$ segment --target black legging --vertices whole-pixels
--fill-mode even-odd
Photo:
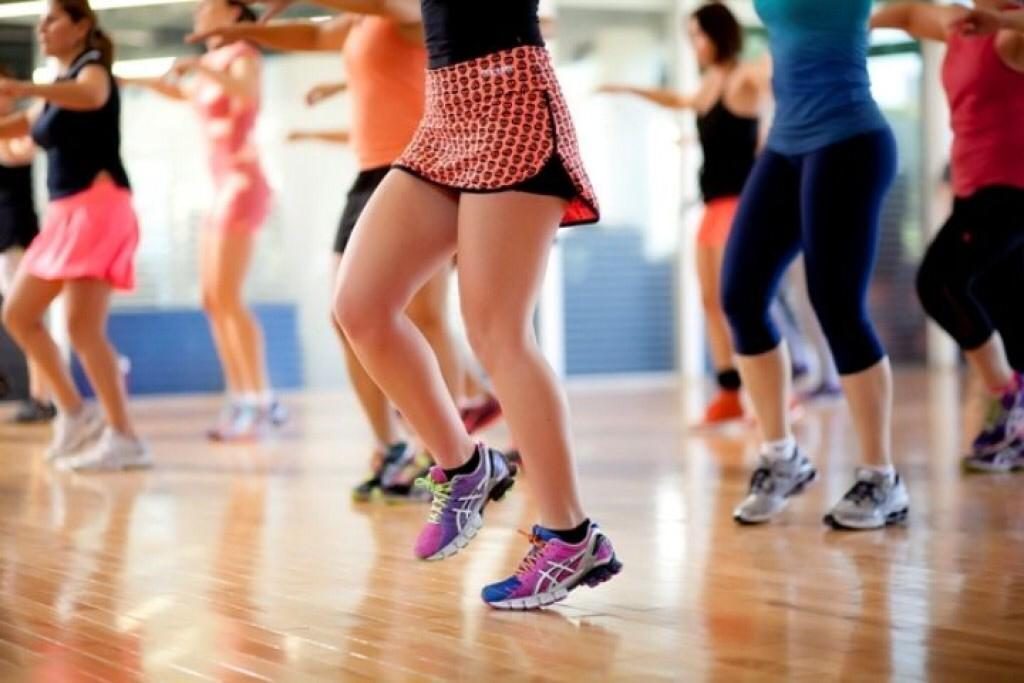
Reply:
[[[896,145],[890,130],[884,129],[850,138],[804,155],[790,156],[768,150],[762,153],[748,181],[726,251],[723,275],[723,305],[732,329],[736,350],[743,355],[757,355],[775,349],[781,338],[768,313],[773,298],[785,270],[800,250],[804,253],[810,299],[830,346],[840,374],[853,374],[874,366],[885,354],[867,314],[866,293],[876,256],[882,203],[896,172]]]
[[[956,197],[952,214],[929,247],[918,274],[917,286],[920,299],[928,315],[958,342],[962,349],[970,351],[982,346],[997,329],[1004,340],[1010,365],[1019,372],[1024,372],[1024,188],[992,186],[979,190],[968,198]]]

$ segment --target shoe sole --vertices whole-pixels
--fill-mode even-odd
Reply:
[[[495,602],[486,602],[489,606],[497,610],[516,611],[531,611],[555,604],[565,599],[571,591],[584,585],[594,588],[611,580],[622,571],[623,565],[614,554],[609,561],[592,568],[578,580],[571,584],[551,591],[526,598],[521,598]]]
[[[789,500],[794,497],[803,493],[807,487],[816,480],[817,474],[816,469],[813,469],[785,496],[783,505],[771,515],[757,520],[745,518],[737,514],[733,514],[734,521],[743,526],[755,526],[767,523],[783,512],[788,505]]]
[[[909,515],[909,507],[905,507],[900,510],[890,513],[883,524],[879,526],[859,526],[843,523],[830,513],[824,517],[823,522],[834,530],[841,531],[859,531],[880,530],[888,527],[905,523]]]
[[[437,561],[449,558],[455,555],[469,544],[483,526],[483,514],[490,502],[500,502],[514,486],[519,469],[508,462],[509,476],[496,483],[488,494],[475,519],[444,547],[429,557],[421,558],[426,561]]]

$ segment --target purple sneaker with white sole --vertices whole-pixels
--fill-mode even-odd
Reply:
[[[1024,438],[1024,383],[1020,376],[1016,376],[1011,389],[1001,396],[992,398],[983,428],[972,444],[972,456],[980,456],[1003,450],[1010,446],[1017,440]]]
[[[591,523],[586,538],[579,544],[569,544],[559,538],[552,532],[539,526],[534,527],[530,540],[533,546],[514,575],[504,581],[485,587],[482,593],[483,601],[495,609],[512,610],[534,610],[563,600],[575,588],[585,585],[593,588],[611,579],[621,571],[623,565],[617,558],[611,542],[601,531],[597,524]]]
[[[427,489],[432,495],[432,502],[428,520],[416,542],[415,553],[418,558],[425,560],[441,560],[456,554],[474,538],[483,524],[482,516],[487,503],[500,500],[514,484],[517,468],[510,464],[502,453],[480,444],[476,447],[480,462],[475,471],[469,474],[454,476],[450,481],[441,467],[433,466],[427,477],[417,480],[417,485]]]

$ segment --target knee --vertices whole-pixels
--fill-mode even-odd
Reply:
[[[333,308],[333,316],[336,329],[340,330],[348,341],[353,345],[362,346],[372,345],[383,337],[391,327],[395,313],[391,307],[372,296],[364,296],[351,287],[342,282],[335,297]]]
[[[753,290],[735,281],[724,281],[718,305],[724,314],[732,333],[737,351],[745,355],[753,355],[767,351],[777,345],[778,339],[769,317],[770,302],[764,294]]]
[[[969,296],[970,282],[951,264],[944,262],[930,253],[924,260],[916,276],[916,291],[923,308],[933,318],[941,318],[943,307],[964,300]]]
[[[211,286],[204,286],[201,293],[201,305],[204,312],[208,315],[216,315],[223,310],[222,300],[215,288]]]
[[[13,301],[9,299],[4,299],[0,316],[3,325],[13,337],[18,338],[22,336],[24,332],[31,324],[27,317],[23,315]]]
[[[854,374],[872,366],[886,355],[868,314],[866,302],[860,299],[844,300],[837,298],[829,299],[812,295],[811,301],[823,332],[828,341],[836,367],[842,375]]]
[[[492,311],[475,311],[469,310],[464,312],[467,337],[474,354],[488,373],[493,375],[505,358],[525,353],[530,343],[530,333],[524,325],[506,319]]]

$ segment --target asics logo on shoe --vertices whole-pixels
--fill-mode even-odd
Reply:
[[[577,573],[581,562],[587,551],[584,551],[569,559],[565,564],[551,560],[547,560],[548,568],[539,570],[540,577],[538,580],[533,592],[534,595],[547,592],[554,589],[559,585]]]

